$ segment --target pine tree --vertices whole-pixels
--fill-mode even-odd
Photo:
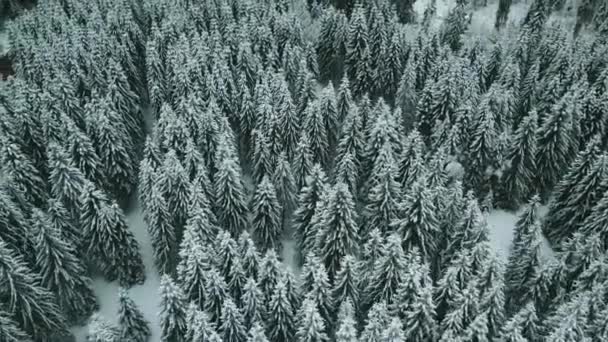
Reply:
[[[296,190],[295,180],[292,171],[291,165],[285,153],[282,153],[277,160],[276,167],[273,174],[273,181],[277,194],[277,198],[282,205],[283,209],[282,218],[282,224],[284,224],[286,219],[293,209],[296,201]]]
[[[406,195],[402,213],[391,223],[392,229],[399,233],[402,238],[404,249],[409,251],[412,247],[418,247],[420,250],[424,259],[430,261],[436,250],[436,236],[439,228],[434,205],[431,200],[431,194],[422,180],[418,180],[412,187],[411,191]]]
[[[249,277],[257,278],[259,263],[260,265],[260,255],[256,247],[254,242],[247,231],[243,231],[240,236],[238,242],[239,254],[242,261],[242,265],[246,275]]]
[[[437,318],[440,322],[446,314],[454,298],[466,288],[472,276],[472,258],[469,250],[462,249],[455,256],[437,283],[434,293],[434,298],[436,306]]]
[[[313,163],[318,163],[325,167],[328,167],[329,157],[329,133],[326,128],[325,119],[321,101],[318,100],[311,103],[307,108],[303,115],[303,127],[308,137],[310,144],[310,150]]]
[[[468,13],[466,13],[465,5],[462,3],[456,5],[449,13],[441,29],[441,40],[444,45],[448,45],[453,51],[457,51],[463,46],[462,37],[463,33],[467,30],[468,22]]]
[[[358,342],[358,334],[356,324],[355,311],[350,300],[346,300],[340,307],[337,323],[337,328],[335,334],[337,342]]]
[[[278,258],[276,251],[272,250],[267,250],[264,256],[261,261],[258,274],[258,284],[263,294],[264,298],[264,303],[268,304],[270,300],[280,276],[282,271],[282,266]]]
[[[317,305],[320,314],[326,323],[333,321],[334,306],[330,282],[324,265],[318,257],[309,254],[302,270],[299,292],[313,299]]]
[[[275,188],[267,176],[265,175],[257,187],[252,200],[252,211],[254,215],[252,219],[253,234],[262,251],[269,249],[274,249],[280,252],[280,238],[282,234],[281,215],[281,207],[277,199]]]
[[[435,314],[435,305],[433,301],[433,296],[431,284],[425,284],[415,295],[411,306],[404,313],[405,320],[404,329],[405,337],[407,341],[417,342],[421,342],[436,336],[438,329]]]
[[[298,199],[296,209],[293,215],[293,227],[296,237],[296,242],[298,247],[300,264],[303,262],[305,256],[313,250],[317,233],[313,220],[315,214],[323,209],[322,203],[324,194],[326,192],[327,182],[325,175],[321,167],[317,164],[312,170],[309,177],[306,180],[306,185],[301,190]]]
[[[38,277],[27,267],[22,258],[13,252],[4,241],[0,240],[0,274],[2,274],[4,284],[8,284],[0,301],[2,305],[11,315],[13,319],[26,334],[40,338],[51,338],[69,335],[67,325],[59,307],[55,304],[56,300],[52,293],[40,285]]]
[[[383,301],[389,303],[394,299],[397,292],[398,285],[403,281],[404,274],[406,266],[406,261],[400,237],[395,233],[388,237],[383,249],[383,254],[376,260],[368,283],[364,291],[364,312],[366,312],[376,303]]]
[[[275,167],[274,158],[272,151],[270,142],[266,132],[265,132],[260,128],[253,131],[253,143],[254,147],[253,156],[253,173],[254,179],[258,182],[260,182],[264,176],[271,175]]]
[[[161,187],[156,176],[148,195],[144,214],[149,234],[152,239],[152,244],[154,251],[154,260],[159,274],[170,274],[175,270],[176,264],[177,245],[174,226],[172,224],[168,205],[163,196]]]
[[[96,313],[90,318],[88,325],[88,329],[86,338],[88,342],[118,342],[121,338],[119,329],[108,322],[100,314]]]
[[[246,329],[250,329],[254,327],[256,323],[260,323],[263,322],[263,312],[264,306],[263,299],[263,294],[254,278],[249,277],[243,287],[241,297],[243,316],[244,324]]]
[[[329,339],[325,330],[326,329],[326,325],[319,313],[315,302],[312,298],[308,298],[303,301],[303,303],[297,314],[297,326],[295,336],[295,340],[299,342],[319,342],[328,341]]]
[[[343,303],[350,302],[350,306],[354,306],[355,310],[359,308],[359,304],[361,292],[361,278],[362,273],[361,264],[353,255],[346,255],[342,258],[339,271],[336,275],[332,290],[332,295],[334,306],[341,307]]]
[[[525,117],[515,133],[512,147],[507,158],[509,162],[508,167],[504,172],[502,177],[505,200],[509,207],[515,208],[526,199],[527,199],[534,189],[534,180],[536,169],[535,157],[536,155],[536,135],[538,118],[536,112],[532,111]]]
[[[468,188],[472,189],[478,194],[482,194],[487,181],[488,174],[492,172],[492,170],[496,168],[497,158],[498,135],[496,121],[496,114],[491,106],[489,98],[484,98],[479,106],[478,111],[475,116],[468,151],[467,162],[470,175],[468,178]]]
[[[277,283],[269,302],[268,307],[268,316],[266,324],[268,338],[273,342],[285,342],[290,341],[294,338],[295,332],[295,315],[292,304],[289,302],[288,295],[288,290],[285,283],[280,280]]]
[[[160,323],[161,333],[161,342],[185,342],[185,336],[187,327],[186,322],[187,314],[186,310],[187,308],[185,298],[182,291],[167,274],[161,277],[160,291],[161,301]]]
[[[41,284],[55,294],[58,304],[70,322],[77,323],[82,323],[82,319],[87,317],[99,307],[93,289],[91,279],[87,276],[86,269],[79,259],[73,246],[64,241],[60,233],[45,213],[38,209],[34,209],[32,213],[32,221],[33,229],[36,235],[36,262],[37,270],[41,277]]]
[[[243,315],[229,296],[224,302],[222,310],[222,323],[219,329],[221,333],[222,340],[226,342],[246,342],[247,334],[243,321]]]
[[[146,342],[149,338],[151,333],[148,321],[144,318],[143,314],[132,299],[128,295],[126,289],[121,288],[119,291],[119,313],[118,311],[121,340],[125,340],[137,342]]]
[[[345,74],[341,79],[337,94],[337,98],[336,105],[337,112],[338,122],[343,123],[345,119],[349,114],[354,105],[353,99],[350,88],[350,83],[348,78]]]
[[[91,251],[89,257],[110,281],[118,279],[123,286],[130,286],[143,283],[145,279],[144,266],[137,241],[127,226],[124,215],[121,210],[115,202],[110,202],[106,196],[99,190],[95,189],[93,185],[89,183],[84,187],[81,203],[80,220],[83,226],[84,232],[83,240],[86,250]]]
[[[345,184],[337,183],[330,192],[328,200],[323,209],[322,218],[320,224],[320,231],[317,232],[316,243],[319,254],[327,269],[330,280],[332,282],[339,269],[341,260],[345,255],[357,253],[357,249],[359,238],[357,220],[353,198]]]
[[[248,212],[246,203],[244,186],[241,179],[241,171],[236,159],[227,158],[223,160],[218,168],[218,172],[215,177],[215,196],[216,200],[215,207],[219,224],[230,232],[235,238],[247,225],[247,216]]]

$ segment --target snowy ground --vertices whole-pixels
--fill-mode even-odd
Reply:
[[[160,342],[160,328],[158,322],[158,317],[160,298],[159,294],[160,282],[160,278],[154,266],[153,259],[153,251],[141,209],[138,204],[127,216],[127,222],[139,243],[146,270],[146,282],[142,285],[133,287],[128,291],[131,297],[143,312],[146,318],[150,323],[152,334],[149,342]],[[100,305],[100,312],[105,319],[114,324],[118,324],[117,318],[118,310],[118,282],[108,282],[100,277],[94,280],[94,286]],[[76,342],[86,342],[86,335],[87,331],[86,327],[76,327],[72,330],[76,338]]]
[[[498,254],[500,256],[506,261],[514,234],[514,229],[519,213],[516,214],[502,210],[495,210],[487,216],[487,221],[489,228],[491,245]],[[542,251],[543,257],[550,260],[554,258],[554,254],[547,240],[543,238],[544,240]],[[539,208],[541,218],[546,212],[546,208],[544,207]]]

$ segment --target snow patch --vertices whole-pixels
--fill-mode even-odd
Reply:
[[[151,336],[148,342],[160,342],[160,327],[158,317],[160,305],[160,298],[159,294],[160,282],[160,278],[153,262],[153,249],[148,234],[146,225],[143,219],[143,213],[141,207],[138,205],[132,212],[127,215],[127,222],[132,232],[135,236],[139,244],[146,271],[146,280],[143,285],[135,286],[129,289],[129,294],[150,324],[151,332]],[[117,282],[109,282],[101,278],[94,278],[93,283],[94,289],[99,301],[100,307],[99,313],[107,320],[111,323],[118,325],[118,292],[119,286]],[[87,326],[82,327],[75,327],[72,330],[77,342],[86,342]]]

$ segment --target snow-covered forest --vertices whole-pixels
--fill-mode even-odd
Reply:
[[[32,8],[32,1],[3,0],[0,6],[12,16],[3,23],[1,50],[12,64],[0,72],[0,342],[602,342],[608,337],[608,1],[595,0],[41,0]]]

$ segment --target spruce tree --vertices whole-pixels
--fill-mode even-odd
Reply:
[[[4,284],[11,284],[6,287],[4,296],[0,299],[0,303],[11,315],[13,319],[26,334],[38,338],[46,338],[51,339],[69,335],[67,325],[61,310],[56,304],[56,297],[48,290],[40,285],[38,277],[24,262],[22,258],[13,252],[4,241],[0,240],[0,271]]]
[[[384,331],[389,325],[391,320],[388,311],[387,307],[385,302],[376,302],[369,311],[366,318],[364,328],[362,332],[360,337],[360,341],[380,342],[384,341],[383,336]]]
[[[248,335],[247,342],[269,342],[265,334],[264,329],[260,323],[258,322],[250,329]]]
[[[91,252],[90,259],[109,281],[118,279],[122,286],[130,286],[143,283],[145,279],[144,266],[137,241],[127,226],[124,214],[115,202],[110,202],[102,192],[89,183],[84,187],[81,203],[80,220],[83,226],[84,232],[83,240],[85,244],[84,248]]]
[[[247,217],[248,213],[245,196],[245,190],[241,178],[241,171],[237,160],[230,158],[226,158],[219,165],[214,184],[216,201],[215,206],[218,220],[218,224],[226,229],[236,238],[247,225]]]
[[[327,169],[330,155],[329,153],[330,143],[324,115],[321,101],[318,100],[311,103],[303,114],[303,129],[307,134],[310,144],[310,149],[313,163],[319,163]]]
[[[435,305],[433,300],[433,296],[431,284],[425,284],[418,292],[414,294],[414,298],[411,305],[404,313],[404,330],[406,341],[421,342],[429,338],[433,339],[436,335],[438,330],[435,311]]]
[[[326,332],[326,325],[319,313],[315,301],[311,298],[307,298],[303,301],[302,305],[297,314],[297,326],[295,336],[295,340],[299,342],[319,342],[328,341],[329,339]]]
[[[330,192],[329,198],[323,209],[322,218],[320,224],[320,230],[317,234],[317,249],[320,256],[326,267],[330,280],[332,282],[339,269],[341,260],[345,255],[352,254],[356,254],[359,241],[359,228],[356,222],[357,220],[354,201],[346,185],[342,183],[337,183]]]
[[[404,274],[406,266],[406,261],[400,237],[395,233],[388,237],[383,249],[383,254],[376,260],[368,283],[364,291],[364,304],[362,308],[366,313],[372,307],[374,303],[383,302],[391,303],[397,292],[398,285],[403,281]]]
[[[258,185],[252,199],[252,206],[251,210],[253,214],[252,222],[252,226],[254,237],[262,251],[269,249],[281,250],[280,239],[282,234],[281,213],[282,208],[277,200],[275,187],[266,175]]]
[[[45,182],[40,173],[28,156],[23,153],[21,149],[16,143],[10,142],[8,138],[4,137],[0,143],[2,155],[2,171],[6,178],[10,178],[16,185],[20,187],[29,201],[35,204],[40,204],[45,198],[45,193],[44,189],[46,188]],[[69,192],[69,188],[64,190]]]
[[[313,166],[313,157],[309,138],[307,133],[304,131],[301,135],[297,146],[292,164],[292,170],[295,180],[296,188],[299,192],[306,183],[306,178],[311,174],[311,170]]]
[[[100,314],[96,313],[90,318],[88,325],[88,329],[86,338],[88,342],[117,342],[121,340],[120,332],[118,328],[110,323],[103,317]]]
[[[354,105],[353,99],[350,88],[350,83],[348,78],[345,74],[341,79],[337,94],[336,106],[337,112],[338,122],[343,123],[345,119],[349,114]]]
[[[73,245],[67,243],[45,213],[38,209],[34,209],[32,213],[32,221],[33,229],[36,235],[36,262],[37,270],[41,277],[41,284],[55,294],[58,305],[71,323],[82,323],[83,318],[87,317],[99,307],[93,289],[91,280],[88,276],[85,267],[79,259]]]
[[[326,323],[332,321],[335,306],[332,300],[331,287],[329,279],[324,265],[319,258],[309,255],[303,269],[301,277],[300,292],[306,296],[312,298],[317,305],[320,314]]]
[[[185,338],[187,326],[186,324],[187,312],[186,300],[182,291],[167,274],[161,277],[160,289],[161,305],[160,317],[161,339],[162,342],[185,342]]]
[[[391,224],[392,228],[402,236],[402,242],[404,249],[409,251],[414,247],[419,248],[424,259],[430,261],[435,253],[437,248],[436,239],[439,227],[435,211],[436,210],[431,198],[431,194],[421,179],[413,185],[411,191],[406,196],[403,205],[403,211]]]
[[[206,277],[203,283],[204,285],[204,291],[205,299],[203,303],[202,303],[204,311],[208,313],[210,321],[216,325],[220,324],[222,316],[222,310],[224,303],[229,296],[227,284],[221,274],[215,269],[212,268],[207,271]]]
[[[79,203],[79,198],[86,180],[83,174],[74,166],[72,161],[62,147],[56,144],[51,144],[48,148],[49,167],[50,171],[49,180],[53,197],[59,200],[67,208],[71,208],[72,215],[76,216]]]
[[[152,244],[154,252],[154,260],[159,274],[170,274],[175,270],[176,264],[177,244],[174,225],[172,225],[169,208],[163,194],[157,179],[152,179],[155,181],[150,190],[144,212],[145,219],[147,224],[148,232],[152,240]]]
[[[470,174],[467,182],[468,188],[473,190],[478,194],[485,194],[487,191],[485,187],[487,184],[487,176],[496,168],[497,158],[498,134],[496,122],[496,114],[490,104],[490,100],[486,97],[479,106],[477,113],[475,114],[472,131],[468,148],[467,157],[468,171]]]
[[[190,302],[190,303],[187,309],[187,316],[185,341],[202,341],[219,342],[221,339],[216,330],[216,325],[210,322],[207,313],[200,310],[199,305]]]
[[[242,313],[229,296],[224,302],[222,310],[222,317],[221,321],[222,323],[219,327],[221,334],[222,340],[226,342],[245,342],[247,337],[247,332],[244,325]]]
[[[159,181],[162,193],[166,199],[167,207],[171,220],[170,222],[175,232],[177,241],[181,240],[182,231],[188,216],[188,202],[192,195],[190,192],[191,188],[190,178],[177,157],[175,150],[171,149],[165,154],[165,158],[159,173],[160,177]]]
[[[336,307],[341,307],[344,303],[349,302],[351,306],[353,306],[356,311],[359,308],[361,292],[361,276],[363,273],[361,267],[362,266],[361,262],[351,255],[346,255],[342,258],[339,271],[336,275],[332,290],[332,298],[333,302]]]
[[[146,342],[149,338],[151,333],[148,321],[144,318],[143,314],[132,299],[129,296],[125,288],[121,288],[119,291],[119,313],[118,311],[120,329],[121,333],[120,334],[122,340],[125,340],[137,342]]]
[[[295,332],[295,315],[293,307],[288,298],[288,290],[286,284],[281,280],[279,280],[276,285],[272,295],[268,304],[268,317],[266,323],[267,334],[271,342],[285,342],[290,341],[294,338]]]
[[[254,242],[247,231],[243,231],[240,236],[238,242],[239,254],[242,261],[242,265],[246,275],[249,277],[257,278],[259,263],[260,265],[260,255],[256,247]]]
[[[341,314],[339,314],[336,332],[335,334],[337,342],[359,342],[358,336],[356,320],[355,316],[355,312],[352,307],[352,305],[348,300],[340,306],[340,310]]]
[[[537,144],[536,135],[538,118],[534,110],[525,117],[515,133],[512,146],[507,157],[509,167],[504,172],[502,176],[502,187],[505,204],[510,208],[515,208],[521,203],[527,199],[534,189],[534,180],[536,169],[536,160],[535,160]]]
[[[263,294],[254,278],[249,277],[242,289],[241,299],[243,315],[243,322],[246,329],[250,329],[254,327],[256,323],[262,323],[264,311]]]
[[[285,153],[281,153],[277,160],[276,167],[273,173],[273,181],[277,194],[277,198],[280,204],[281,203],[283,208],[282,213],[282,225],[285,224],[286,219],[293,209],[296,201],[295,180],[292,171],[291,165]]]
[[[308,253],[313,251],[317,232],[313,224],[313,220],[315,213],[324,209],[321,205],[327,186],[327,182],[325,174],[321,167],[317,164],[312,170],[309,177],[306,180],[306,184],[301,190],[297,202],[296,209],[293,215],[293,228],[295,233],[299,254],[299,261],[301,265]]]
[[[401,321],[397,318],[393,318],[383,333],[383,341],[390,342],[402,342],[406,341],[405,336],[403,330],[403,326]]]
[[[276,251],[272,250],[267,250],[264,256],[261,261],[259,269],[258,278],[258,284],[263,294],[264,298],[264,303],[268,304],[270,300],[280,276],[282,268],[282,266],[278,258]]]

